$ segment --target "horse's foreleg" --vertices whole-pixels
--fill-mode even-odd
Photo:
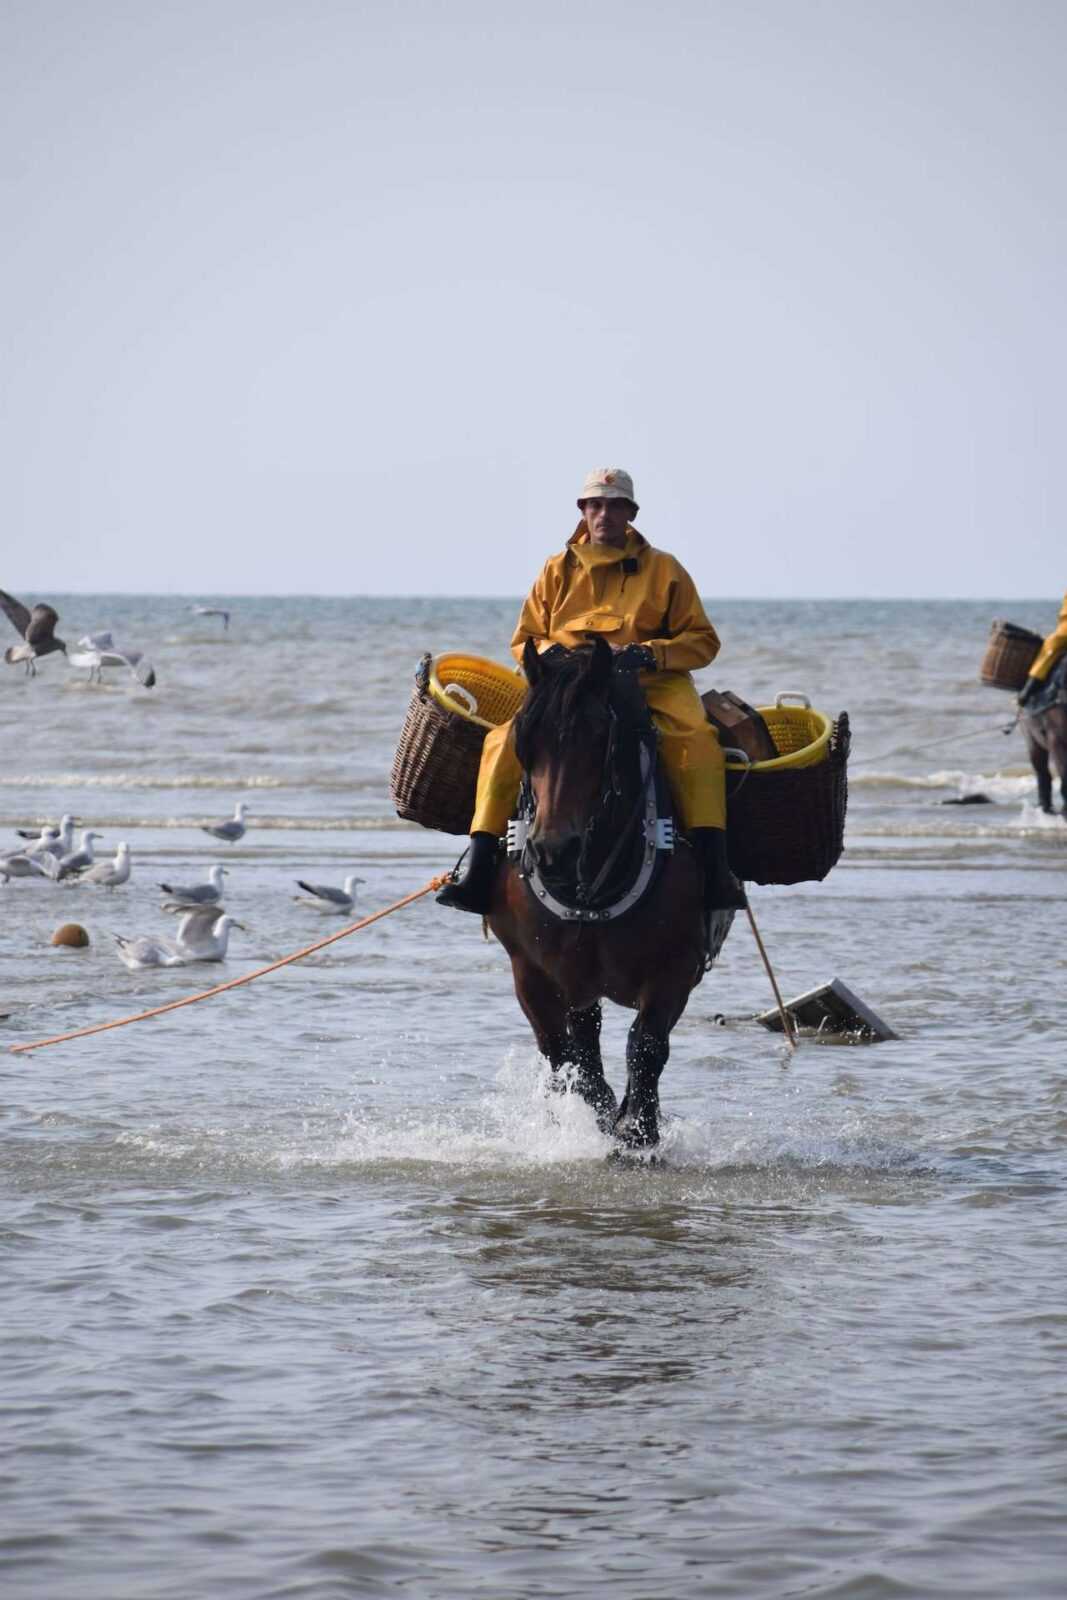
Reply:
[[[582,1011],[568,1011],[567,1019],[571,1045],[571,1054],[575,1068],[575,1089],[595,1111],[602,1129],[608,1131],[617,1112],[617,1099],[604,1075],[600,1046],[602,1006],[597,1002]]]
[[[650,1148],[659,1142],[659,1110],[658,1081],[669,1055],[669,1029],[656,1026],[646,1012],[641,1012],[630,1028],[627,1045],[627,1090],[613,1127],[614,1135],[629,1149]]]
[[[549,1062],[555,1074],[568,1060],[569,1039],[566,1003],[562,993],[544,972],[518,955],[512,955],[512,968],[516,996],[534,1034],[539,1051]]]

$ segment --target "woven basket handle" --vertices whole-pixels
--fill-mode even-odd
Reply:
[[[807,695],[801,692],[793,691],[785,691],[776,695],[775,708],[780,709],[788,702],[798,702],[805,709],[811,709],[811,702]]]

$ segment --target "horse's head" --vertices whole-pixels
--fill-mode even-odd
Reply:
[[[605,768],[614,720],[611,707],[612,651],[600,637],[593,644],[570,651],[555,647],[543,657],[529,639],[523,652],[523,667],[530,688],[514,723],[516,752],[534,797],[535,815],[528,838],[541,867],[555,874],[564,874],[576,865],[590,821],[595,819],[602,798]]]

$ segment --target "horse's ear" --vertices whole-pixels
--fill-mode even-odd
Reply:
[[[610,647],[601,636],[597,635],[594,640],[592,653],[587,671],[590,686],[597,690],[606,688],[612,675],[613,654]]]
[[[538,683],[542,675],[542,669],[539,654],[533,638],[528,638],[523,649],[522,662],[523,670],[529,685],[533,687]]]

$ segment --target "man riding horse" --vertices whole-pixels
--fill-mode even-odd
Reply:
[[[724,758],[715,732],[708,722],[690,674],[713,661],[721,645],[690,576],[674,557],[651,546],[631,523],[638,511],[631,476],[619,467],[591,471],[576,501],[583,516],[564,550],[547,561],[523,605],[510,648],[519,660],[529,639],[541,653],[560,646],[569,649],[603,638],[613,650],[615,670],[637,674],[659,737],[660,752],[678,816],[703,864],[705,910],[744,907],[744,891],[727,862]],[[464,871],[437,894],[438,903],[483,915],[489,912],[500,841],[516,808],[522,774],[510,721],[487,732],[480,764],[470,846]]]
[[[1024,708],[1035,699],[1047,681],[1054,666],[1067,649],[1067,595],[1065,595],[1055,630],[1047,637],[1030,667],[1028,677],[1018,697],[1018,704]]]
[[[1065,596],[1056,628],[1044,641],[1029,669],[1029,675],[1018,697],[1023,732],[1037,780],[1039,806],[1044,813],[1053,815],[1052,794],[1053,769],[1059,779],[1063,810],[1060,815],[1067,821],[1067,596]]]

